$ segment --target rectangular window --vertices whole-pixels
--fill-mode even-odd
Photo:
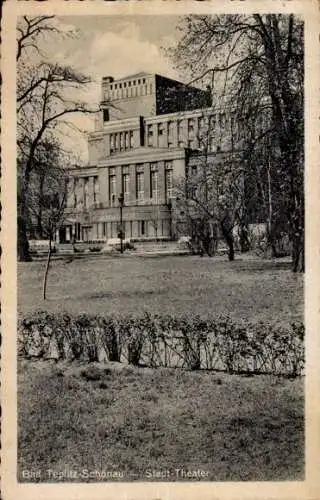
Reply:
[[[189,134],[193,132],[194,130],[194,123],[193,119],[188,119],[188,130]]]
[[[129,134],[129,140],[130,148],[133,148],[134,146],[134,142],[133,131],[130,131]]]
[[[73,184],[73,194],[74,208],[77,208],[78,203],[77,196],[77,188],[78,182],[76,181],[78,181],[75,177]]]
[[[120,132],[120,151],[123,151],[124,149],[124,133]]]
[[[99,201],[99,181],[98,176],[94,176],[93,179],[93,200],[94,204],[97,204]]]
[[[173,170],[165,170],[165,191],[166,201],[170,200],[172,198],[173,194]]]
[[[115,149],[115,138],[114,134],[110,134],[110,153],[114,153]]]
[[[150,175],[150,197],[156,200],[158,200],[159,196],[158,185],[158,171],[156,170],[151,170]]]
[[[126,173],[122,175],[122,190],[124,197],[124,201],[125,203],[129,201],[130,193],[130,178],[128,173]]]
[[[198,125],[199,131],[203,131],[204,127],[204,118],[202,117],[201,116],[198,120]]]
[[[143,200],[144,198],[144,173],[142,172],[137,172],[136,175],[136,196],[137,200]]]
[[[146,234],[146,225],[144,220],[140,220],[139,222],[138,220],[138,235],[141,236],[145,236]]]
[[[110,206],[116,206],[116,175],[109,175],[109,200]]]
[[[148,146],[152,146],[153,142],[153,127],[152,125],[148,125],[147,134],[148,142]]]
[[[86,177],[83,182],[83,204],[84,208],[87,208],[88,204],[88,197],[89,183],[89,179],[90,178]]]
[[[105,122],[109,121],[109,111],[108,109],[104,109],[103,112],[103,121]]]
[[[220,125],[221,128],[224,128],[226,125],[226,115],[225,113],[221,113],[219,117]]]
[[[216,117],[215,115],[211,115],[209,121],[211,131],[213,129],[215,129],[216,125]]]
[[[125,149],[129,149],[130,145],[129,140],[129,132],[125,132]]]
[[[158,135],[161,136],[162,136],[164,131],[163,129],[163,125],[164,124],[160,123],[158,125]]]

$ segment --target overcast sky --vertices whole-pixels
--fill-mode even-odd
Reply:
[[[155,16],[145,15],[137,16],[67,16],[56,18],[63,30],[78,32],[76,37],[59,40],[47,44],[46,49],[50,59],[70,66],[92,76],[95,81],[86,97],[93,105],[100,101],[100,82],[102,76],[111,76],[118,78],[141,71],[154,72],[176,79],[182,79],[169,60],[161,48],[172,46],[177,42],[180,33],[176,28],[179,21],[179,16]],[[89,131],[93,129],[93,123],[91,118],[81,119],[76,118],[71,120]],[[81,155],[86,162],[86,138],[80,138],[78,144]]]

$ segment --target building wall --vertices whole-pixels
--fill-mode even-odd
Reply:
[[[210,95],[206,92],[160,76],[142,73],[116,81],[109,77],[104,78],[102,84],[102,111],[96,122],[96,131],[90,134],[88,143],[89,151],[89,165],[85,168],[71,170],[73,194],[68,196],[68,207],[71,223],[69,234],[81,239],[96,239],[118,237],[120,212],[118,198],[124,189],[124,179],[128,183],[123,216],[126,237],[136,238],[169,237],[174,233],[173,213],[174,199],[173,185],[185,176],[187,158],[191,150],[218,152],[230,149],[230,139],[231,121],[224,111],[210,106]],[[156,184],[156,197],[152,192],[152,182]]]
[[[155,75],[149,75],[143,72],[140,76],[125,78],[120,80],[112,81],[104,79],[102,82],[102,103],[106,103],[105,107],[109,110],[109,120],[111,121],[138,116],[151,116],[156,114],[156,103],[155,80]]]
[[[73,226],[70,231],[70,239],[76,232],[75,226],[78,222],[83,229],[79,238],[86,240],[117,237],[119,226],[120,211],[119,196],[124,190],[123,175],[129,176],[129,187],[123,209],[124,228],[126,237],[137,238],[171,237],[172,229],[170,205],[173,195],[173,185],[184,174],[185,166],[185,150],[154,151],[142,147],[138,154],[131,153],[131,157],[116,157],[116,161],[109,159],[104,165],[71,170],[70,186],[75,187],[73,195],[68,197],[68,207]],[[138,193],[137,177],[141,175],[139,184],[140,193]],[[156,184],[151,176],[156,172]],[[113,185],[112,178],[116,179]],[[115,187],[113,192],[111,186]]]

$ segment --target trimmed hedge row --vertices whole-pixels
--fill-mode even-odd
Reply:
[[[127,316],[91,316],[86,314],[75,316],[66,313],[56,314],[45,312],[39,312],[25,317],[19,322],[18,332],[19,354],[26,357],[49,358],[76,360],[99,361],[103,360],[128,362],[133,365],[180,367],[195,370],[200,369],[221,370],[233,373],[268,373],[295,376],[301,375],[304,365],[304,326],[302,322],[296,322],[287,326],[237,321],[227,316],[203,319],[197,316],[187,317],[160,316],[145,314],[139,317]]]

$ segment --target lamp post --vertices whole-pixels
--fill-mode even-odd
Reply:
[[[171,240],[173,235],[172,226],[172,202],[170,198],[167,203],[167,205],[169,212],[169,233]]]
[[[124,197],[123,193],[120,193],[118,200],[119,201],[120,215],[120,229],[119,233],[120,241],[120,252],[122,255],[123,251],[123,213]]]

